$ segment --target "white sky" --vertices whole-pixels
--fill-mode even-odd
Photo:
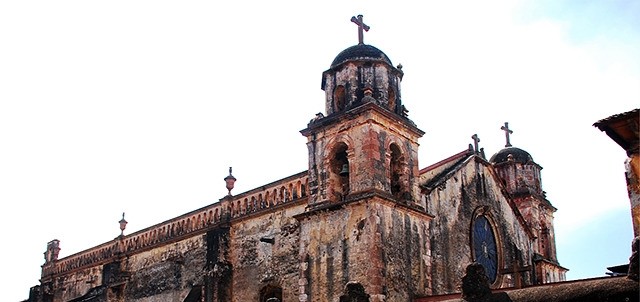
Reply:
[[[504,146],[504,134],[499,127],[506,121],[514,131],[511,144],[528,151],[543,168],[543,188],[556,208],[556,231],[559,262],[570,269],[569,279],[603,276],[606,267],[627,262],[632,234],[624,174],[625,152],[592,124],[600,119],[640,107],[640,2],[636,1],[428,1],[397,2],[383,1],[290,1],[9,1],[0,2],[0,201],[4,247],[0,259],[4,301],[26,300],[30,286],[37,285],[47,241],[61,239],[62,257],[115,238],[119,233],[118,222],[125,211],[129,233],[217,201],[226,194],[223,179],[231,165],[237,178],[236,194],[307,169],[306,140],[299,132],[317,112],[324,111],[324,92],[320,89],[321,75],[340,51],[357,43],[357,29],[348,19],[360,13],[371,28],[364,41],[384,51],[396,65],[403,64],[402,98],[412,120],[427,134],[421,139],[420,164],[421,168],[465,149],[476,132],[488,157]]]

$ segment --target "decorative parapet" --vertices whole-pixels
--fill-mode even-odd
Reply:
[[[266,212],[273,208],[283,207],[292,204],[297,204],[306,200],[308,193],[308,173],[305,171],[235,196],[227,196],[210,205],[125,236],[123,235],[117,237],[113,240],[69,256],[44,263],[42,267],[42,279],[64,274],[113,261],[119,258],[145,251],[161,245],[193,236],[224,224],[250,216]]]

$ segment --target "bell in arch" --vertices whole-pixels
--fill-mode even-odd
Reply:
[[[344,165],[343,163],[342,169],[339,173],[340,176],[345,176],[349,175],[349,165],[350,164],[346,163]]]

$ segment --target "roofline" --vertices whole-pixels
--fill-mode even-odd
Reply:
[[[601,127],[605,127],[609,125],[610,123],[619,121],[625,119],[634,114],[637,116],[640,112],[640,108],[622,113],[612,115],[606,118],[600,120],[594,123],[593,126],[598,128],[603,131],[605,130]]]
[[[554,261],[543,257],[541,258],[535,259],[534,257],[533,261],[536,262],[544,262],[557,267],[558,268],[567,271],[569,271],[570,270],[562,266],[556,261]]]
[[[374,111],[392,121],[401,122],[400,125],[418,137],[422,137],[425,133],[424,131],[419,129],[408,117],[402,117],[384,108],[377,104],[368,102],[357,106],[348,110],[329,115],[315,121],[308,123],[307,128],[300,130],[301,134],[307,137],[317,131],[321,131],[325,128],[333,125],[342,119],[350,119],[361,114],[362,113],[368,111]]]
[[[445,164],[459,159],[474,153],[472,149],[466,149],[456,154],[442,160],[426,167],[419,170],[419,174],[422,174],[441,166]]]
[[[433,177],[433,179],[439,179],[433,183],[429,182],[419,185],[420,189],[425,193],[428,194],[441,184],[445,182],[457,171],[467,162],[473,157],[473,153],[459,153],[458,156],[452,156],[449,162],[454,160],[453,158],[458,161],[448,168],[444,170],[437,175]]]

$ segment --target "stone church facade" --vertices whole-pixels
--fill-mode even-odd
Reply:
[[[493,288],[521,287],[564,280],[566,269],[559,265],[556,255],[553,222],[554,209],[541,188],[540,167],[526,151],[510,146],[507,132],[507,146],[487,160],[483,151],[473,146],[426,168],[420,168],[418,161],[418,141],[424,133],[409,119],[401,97],[400,83],[403,76],[402,66],[394,67],[385,53],[373,46],[362,43],[361,37],[360,43],[341,52],[322,75],[322,88],[325,92],[325,114],[318,114],[301,132],[307,139],[309,162],[307,170],[237,195],[230,194],[235,180],[230,170],[226,180],[229,194],[215,203],[67,257],[59,259],[60,241],[48,242],[40,284],[31,289],[29,301],[47,302],[70,301],[302,301],[410,301],[422,297],[459,292],[460,280],[467,265],[474,262],[482,264]],[[354,18],[361,31],[367,25]]]

